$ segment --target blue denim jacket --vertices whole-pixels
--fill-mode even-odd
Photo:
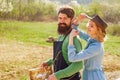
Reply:
[[[80,32],[79,37],[87,41],[87,45],[85,49],[82,51],[76,54],[76,50],[74,46],[75,45],[69,45],[68,48],[68,58],[70,62],[78,62],[82,60],[84,60],[84,67],[83,76],[83,80],[106,80],[105,76],[102,70],[102,61],[104,53],[104,48],[103,44],[95,39],[92,39],[89,35],[78,29],[76,29]]]
[[[75,45],[71,45],[68,47],[68,51],[69,61],[73,62],[77,62],[83,60],[84,60],[85,68],[90,69],[100,69],[101,65],[101,63],[104,51],[103,46],[103,44],[98,41],[94,39],[90,38],[90,36],[79,30],[80,32],[80,36],[79,34],[80,37],[88,42],[86,47],[85,50],[82,51],[77,54],[76,55],[76,50],[74,46]]]

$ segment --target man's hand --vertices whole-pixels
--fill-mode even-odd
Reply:
[[[45,62],[41,64],[40,67],[48,67],[48,64]]]
[[[48,80],[57,80],[56,76],[53,74],[51,75],[49,75]]]

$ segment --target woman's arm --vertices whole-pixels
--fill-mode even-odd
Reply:
[[[79,33],[80,34],[78,34],[80,38],[85,39],[83,40],[88,41],[90,37],[88,34],[83,31],[79,29],[78,28],[78,27],[73,24],[73,29],[77,30]]]
[[[86,33],[83,31],[79,29],[78,32],[79,30],[79,36],[82,40],[83,39],[88,42],[90,38],[90,36]]]
[[[73,26],[72,24],[73,29],[77,30],[78,32],[79,30],[79,37],[87,41],[89,41],[87,40],[91,37],[86,33],[84,32],[79,29],[78,28],[79,23],[85,19],[87,18],[90,19],[92,18],[90,17],[84,13],[82,13],[77,17],[78,18],[73,21]]]
[[[76,37],[79,33],[77,30],[73,29],[70,34],[69,39],[69,45],[73,45],[73,41],[74,37]]]
[[[82,51],[78,53],[76,53],[76,48],[73,46],[75,45],[69,44],[68,51],[68,58],[70,62],[76,62],[90,58],[98,54],[99,54],[101,47],[100,43],[95,42],[95,43],[90,44],[88,48],[83,51]]]

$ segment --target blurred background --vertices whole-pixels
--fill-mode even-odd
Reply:
[[[100,15],[108,24],[106,41],[105,42],[105,56],[103,62],[103,67],[105,71],[108,80],[117,80],[120,76],[120,62],[119,64],[120,58],[120,0],[0,0],[0,80],[29,80],[29,69],[33,68],[39,65],[44,61],[48,60],[52,55],[53,52],[52,47],[53,43],[48,43],[47,44],[46,39],[51,36],[57,38],[58,34],[57,33],[57,11],[60,7],[64,5],[68,5],[74,8],[76,15],[75,14],[76,18],[80,13],[85,13],[89,15],[90,16],[92,16],[96,14]],[[86,31],[86,24],[87,20],[83,22],[82,22],[80,26],[82,30]],[[84,48],[86,44],[85,42],[81,40],[83,45]]]
[[[69,5],[73,7],[74,7],[75,11],[76,11],[76,15],[81,14],[79,13],[84,12],[91,16],[95,14],[99,14],[101,16],[108,22],[115,23],[119,23],[120,19],[120,0],[0,0],[0,20],[13,20],[30,21],[42,21],[47,19],[45,18],[52,20],[50,19],[54,20],[57,19],[56,9],[62,5]]]

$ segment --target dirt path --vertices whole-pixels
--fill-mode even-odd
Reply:
[[[104,57],[103,64],[104,69],[108,80],[115,80],[119,78],[119,80],[120,80],[120,57],[119,57],[115,55],[111,55],[110,53],[106,53]]]
[[[28,74],[28,71],[29,69],[34,67],[39,64],[51,57],[52,57],[52,47],[44,47],[28,44],[24,44],[20,42],[19,43],[17,42],[12,42],[14,41],[9,42],[4,40],[5,41],[1,41],[0,39],[1,44],[0,42],[0,80],[27,80],[29,72]],[[111,53],[106,53],[104,59],[104,63],[103,65],[105,72],[106,75],[108,80],[115,80],[119,78],[120,78],[120,57],[113,55],[109,54]]]

